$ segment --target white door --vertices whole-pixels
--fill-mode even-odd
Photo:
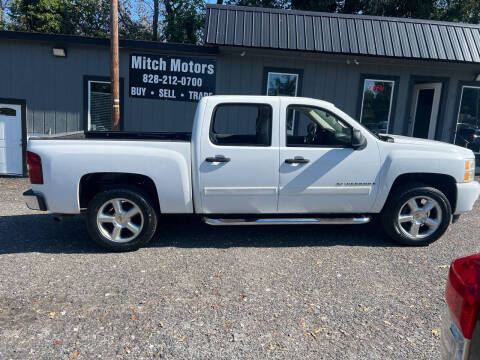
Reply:
[[[279,164],[278,131],[278,109],[279,99],[275,98],[266,99],[259,104],[251,103],[242,103],[235,99],[228,103],[220,103],[215,97],[208,100],[204,115],[205,119],[211,119],[211,122],[205,121],[201,131],[199,152],[195,155],[198,168],[201,206],[204,213],[226,214],[255,213],[277,213]]]
[[[413,100],[409,125],[409,135],[418,138],[433,139],[435,138],[435,134],[439,110],[442,87],[442,83],[426,83],[424,84],[418,84],[414,86]]]
[[[23,173],[22,168],[22,138],[21,115],[21,105],[0,104],[0,174],[20,175]]]
[[[281,119],[280,154],[279,213],[355,213],[368,212],[374,203],[378,188],[376,180],[380,165],[378,145],[370,140],[364,149],[352,149],[352,127],[340,118],[332,113],[319,107],[307,105],[292,105],[288,106],[288,102],[282,101]],[[295,123],[293,134],[289,134],[285,129],[289,129],[291,122]]]

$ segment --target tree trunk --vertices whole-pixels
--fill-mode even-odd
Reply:
[[[159,1],[161,0],[153,0],[154,4],[153,20],[152,27],[152,39],[153,41],[157,41],[158,37],[158,28],[159,8]]]
[[[175,17],[174,10],[172,6],[171,0],[163,0],[163,2],[165,9],[166,17],[165,15],[165,20],[167,29],[164,28],[165,33],[166,41],[169,41],[182,42],[177,39],[172,39],[172,30],[175,26]]]

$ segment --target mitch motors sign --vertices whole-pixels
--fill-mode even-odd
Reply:
[[[157,99],[166,100],[189,101],[199,101],[202,97],[215,94],[216,74],[216,61],[212,59],[146,54],[130,54],[129,81],[129,93],[130,97]]]

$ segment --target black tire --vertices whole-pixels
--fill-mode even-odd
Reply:
[[[414,246],[425,246],[435,241],[444,234],[451,222],[452,216],[452,212],[450,203],[446,196],[438,189],[421,184],[408,184],[398,189],[394,189],[380,215],[380,220],[383,228],[390,238],[396,242],[403,245]],[[426,223],[421,225],[418,234],[423,238],[413,238],[414,231],[408,226],[414,226],[413,222],[407,221],[402,226],[399,222],[400,211],[404,211],[406,203],[411,199],[417,198],[416,203],[419,203],[418,197],[424,196],[433,199],[439,206],[429,212],[429,218],[431,212],[436,211],[432,218],[440,212],[441,221],[437,221],[438,227],[430,234],[431,229]],[[421,217],[425,212],[421,213],[421,207],[418,212],[414,217],[415,222],[417,216]],[[425,221],[423,218],[418,221]],[[405,215],[410,216],[410,212]],[[407,209],[411,209],[408,205]]]
[[[136,250],[150,241],[155,233],[157,225],[157,215],[155,210],[149,197],[139,189],[126,186],[104,190],[98,193],[89,201],[86,216],[87,229],[90,236],[97,244],[106,249],[112,251],[119,252]],[[117,241],[113,241],[108,236],[114,237],[109,234],[109,224],[110,220],[101,226],[97,224],[97,215],[101,209],[103,214],[109,211],[113,214],[117,214],[113,208],[113,203],[108,203],[115,199],[122,199],[121,204],[122,210],[126,212],[135,206],[129,207],[131,204],[136,205],[139,212],[132,219],[131,223],[136,222],[138,233],[136,234],[127,228],[122,229],[119,233],[124,235],[126,240],[123,242]],[[112,232],[115,227],[112,221]],[[127,222],[126,218],[121,220]],[[127,240],[132,236],[132,240]],[[116,217],[112,214],[111,217]]]

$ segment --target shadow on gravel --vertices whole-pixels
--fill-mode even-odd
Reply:
[[[215,248],[246,247],[271,247],[340,246],[387,247],[396,247],[397,245],[389,241],[382,233],[376,224],[340,226],[311,225],[269,226],[229,226],[215,227],[204,224],[198,217],[188,216],[164,216],[159,223],[156,236],[146,247]],[[22,253],[29,252],[52,253],[100,253],[105,252],[91,241],[87,233],[83,216],[77,216],[58,222],[54,221],[52,214],[0,216],[0,254]]]

